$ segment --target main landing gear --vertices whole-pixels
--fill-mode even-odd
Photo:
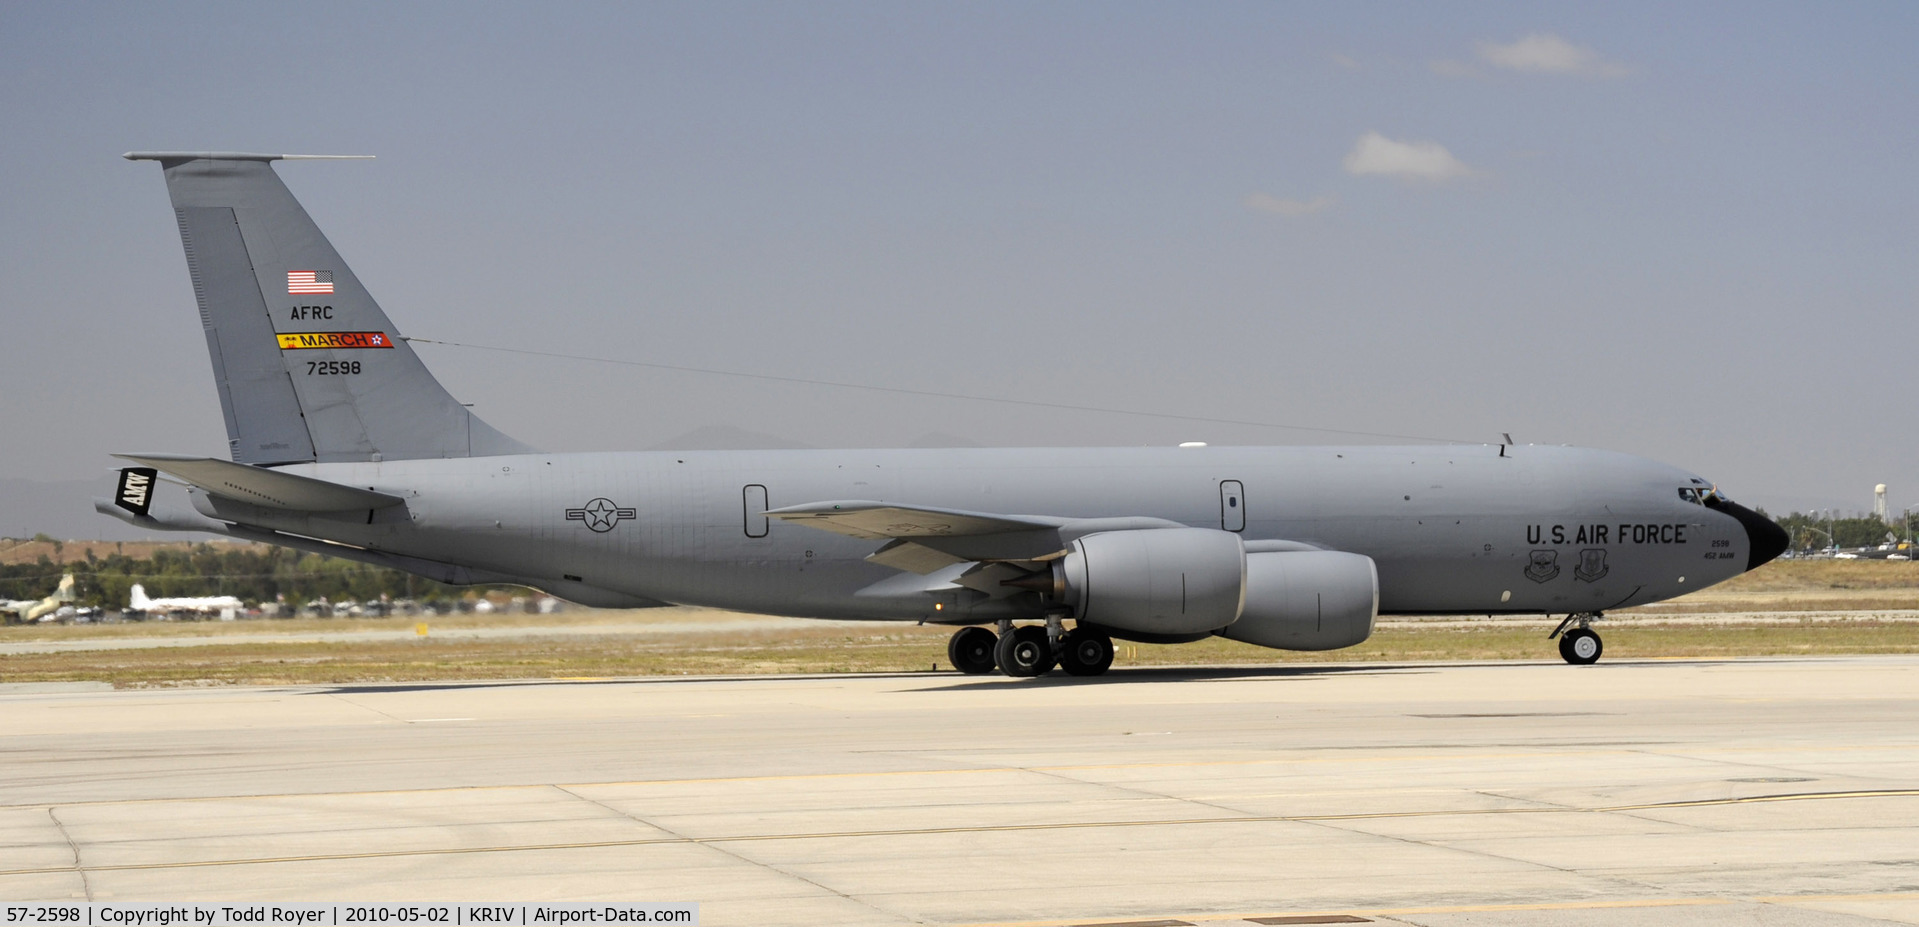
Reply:
[[[1065,631],[1055,616],[1045,625],[1012,626],[1010,622],[1002,622],[998,635],[985,627],[965,627],[952,634],[948,647],[949,662],[965,674],[988,674],[996,669],[1010,677],[1038,677],[1058,666],[1073,676],[1096,676],[1110,668],[1114,658],[1114,647],[1110,636],[1084,628]]]
[[[1558,637],[1560,654],[1567,663],[1575,665],[1591,665],[1598,661],[1603,651],[1603,643],[1599,635],[1589,627],[1591,622],[1603,619],[1603,614],[1596,612],[1570,614],[1548,638]],[[1570,631],[1568,625],[1578,625]]]
[[[984,674],[992,672],[996,667],[996,647],[999,638],[992,631],[982,627],[965,627],[954,633],[949,641],[948,649],[949,661],[956,669],[967,674]]]

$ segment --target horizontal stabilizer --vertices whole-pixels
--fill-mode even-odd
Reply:
[[[373,159],[373,155],[316,155],[227,152],[150,151],[140,152],[127,152],[122,156],[128,160],[179,161],[201,160],[226,161],[325,160],[354,159]]]
[[[266,508],[306,512],[326,512],[375,509],[402,504],[405,499],[390,494],[357,488],[294,474],[216,459],[178,455],[148,454],[116,454],[114,456],[165,472],[211,494],[247,502]]]
[[[766,511],[768,516],[857,538],[873,540],[884,539],[964,536],[1055,529],[1067,523],[1067,519],[1040,516],[1004,515],[925,507],[911,507],[872,501],[829,501],[790,506]]]

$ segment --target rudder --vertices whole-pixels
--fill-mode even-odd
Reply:
[[[233,461],[264,465],[311,461],[358,461],[483,456],[528,452],[532,449],[498,432],[457,402],[428,371],[273,170],[270,162],[303,156],[233,153],[131,152],[127,159],[160,161],[179,224],[227,426]]]

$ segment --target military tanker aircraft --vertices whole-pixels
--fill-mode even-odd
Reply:
[[[95,507],[145,528],[212,532],[406,570],[445,583],[520,583],[587,606],[642,607],[682,604],[802,617],[916,621],[957,626],[947,656],[965,673],[1099,675],[1113,663],[1113,639],[1183,643],[1216,635],[1270,648],[1327,651],[1366,641],[1379,614],[1528,614],[1564,616],[1551,633],[1569,664],[1593,664],[1603,648],[1590,624],[1608,610],[1664,600],[1757,568],[1786,548],[1786,533],[1695,474],[1646,459],[1593,449],[1511,445],[894,449],[545,453],[486,424],[442,388],[279,178],[271,162],[324,157],[216,152],[129,152],[125,158],[160,162],[178,223],[230,440],[224,456],[128,453],[115,497]]]

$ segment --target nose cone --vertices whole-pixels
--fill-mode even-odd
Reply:
[[[1789,546],[1790,538],[1786,531],[1770,519],[1752,510],[1720,497],[1710,506],[1739,520],[1748,536],[1750,553],[1747,571],[1753,570],[1779,556]]]

